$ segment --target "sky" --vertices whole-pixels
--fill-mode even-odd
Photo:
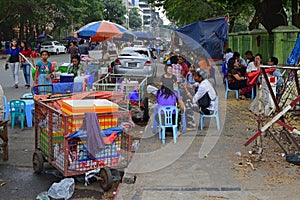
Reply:
[[[163,24],[165,25],[169,25],[170,23],[170,22],[166,16],[163,12],[163,8],[160,8],[160,10],[157,8],[155,8],[155,11],[160,13],[159,14],[159,15],[162,20],[163,20]]]

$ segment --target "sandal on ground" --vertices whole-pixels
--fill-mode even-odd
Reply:
[[[181,131],[177,131],[177,137],[178,137],[182,134]]]
[[[242,95],[242,96],[239,97],[240,100],[246,100],[246,97]]]

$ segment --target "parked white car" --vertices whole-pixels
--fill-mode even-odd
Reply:
[[[152,51],[148,48],[134,47],[125,47],[118,56],[114,63],[114,73],[117,74],[123,74],[140,76],[155,77],[157,72],[156,56],[154,56]]]
[[[68,51],[66,47],[61,43],[57,41],[46,41],[41,44],[40,52],[45,50],[49,52],[50,53],[58,54],[61,53],[67,53]]]

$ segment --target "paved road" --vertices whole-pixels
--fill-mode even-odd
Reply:
[[[34,129],[26,127],[22,131],[18,123],[14,129],[11,129],[9,125],[9,160],[5,162],[0,157],[0,184],[4,184],[0,186],[0,199],[35,199],[40,192],[47,191],[53,182],[58,182],[62,178],[55,176],[56,172],[52,167],[46,164],[46,168],[45,173],[38,175],[33,172],[32,165],[32,155],[34,151]],[[11,70],[5,71],[4,68],[5,59],[0,60],[0,82],[7,97],[8,101],[14,99],[18,99],[25,93],[30,92],[30,89],[26,89],[22,70],[19,71],[19,88],[15,90]],[[86,188],[83,183],[76,182],[76,190],[73,197],[74,199],[79,198],[84,198],[93,197],[97,199],[101,197],[103,191],[97,183],[93,184]],[[55,61],[59,64],[69,61],[69,55],[51,55],[48,61]],[[39,58],[34,60],[39,60]]]
[[[34,151],[34,129],[26,127],[22,131],[18,123],[14,129],[11,129],[9,125],[9,160],[5,162],[0,157],[0,183],[5,184],[0,187],[0,199],[34,199],[39,193],[47,190],[53,182],[58,182],[61,178],[55,176],[55,170],[47,164],[45,173],[38,175],[33,172],[32,165],[32,155]],[[0,82],[7,97],[8,101],[14,99],[18,99],[25,93],[30,92],[30,89],[25,88],[25,84],[22,70],[19,71],[19,89],[13,88],[14,84],[11,70],[4,71],[4,65],[5,61],[3,58],[0,62]],[[96,182],[86,187],[81,182],[76,182],[76,189],[73,198],[93,198],[97,199],[101,197],[103,191]],[[69,55],[62,54],[60,55],[51,55],[48,61],[56,61],[58,65],[69,61]],[[163,65],[160,65],[158,71],[158,77],[163,73]],[[40,60],[38,57],[35,61]]]

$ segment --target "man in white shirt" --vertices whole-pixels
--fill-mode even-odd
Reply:
[[[233,53],[231,49],[232,48],[228,48],[227,50],[226,48],[225,61],[227,65],[229,59],[232,57],[233,57]]]
[[[197,104],[200,108],[199,112],[202,114],[206,114],[206,115],[210,114],[210,110],[213,110],[216,97],[216,92],[214,88],[207,78],[207,71],[205,70],[200,69],[200,70],[193,72],[193,77],[196,82],[193,86],[197,86],[197,88],[196,93],[194,97],[189,93],[187,94],[189,98],[191,98],[193,102],[193,104]]]

